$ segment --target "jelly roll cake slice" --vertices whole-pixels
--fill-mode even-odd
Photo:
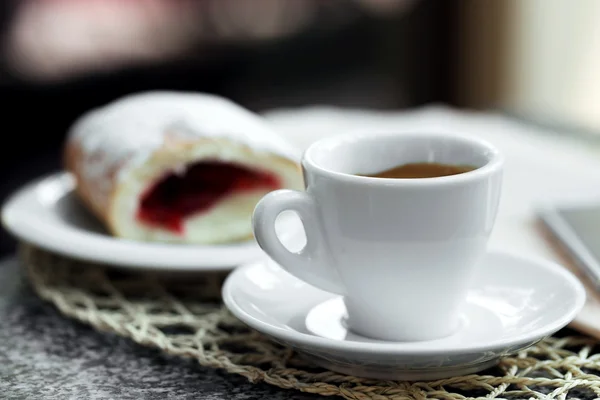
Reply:
[[[67,136],[64,158],[66,168],[76,179],[76,192],[83,202],[105,225],[112,235],[133,240],[176,243],[214,244],[234,242],[252,238],[251,215],[258,200],[271,190],[287,188],[300,190],[304,188],[297,150],[281,138],[257,115],[226,99],[212,95],[197,93],[158,91],[129,95],[86,113],[74,122]]]

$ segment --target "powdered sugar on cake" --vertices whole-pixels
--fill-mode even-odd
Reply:
[[[69,139],[78,142],[84,154],[84,160],[80,166],[81,172],[85,179],[96,184],[96,201],[103,203],[107,201],[113,187],[129,168],[143,163],[171,137],[196,139],[201,138],[226,138],[249,147],[255,152],[263,151],[267,154],[274,154],[298,161],[301,154],[281,138],[259,117],[251,112],[226,99],[208,94],[185,92],[154,91],[127,96],[85,114],[74,123],[69,133]]]

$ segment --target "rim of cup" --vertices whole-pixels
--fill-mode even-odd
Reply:
[[[485,177],[501,168],[504,163],[504,157],[497,147],[488,141],[477,137],[462,134],[439,131],[417,131],[381,132],[365,132],[335,135],[312,143],[304,152],[302,159],[302,166],[333,179],[357,183],[363,183],[380,184],[392,186],[404,186],[408,185],[419,186],[425,186],[466,182]],[[484,164],[470,171],[454,175],[423,178],[386,178],[358,175],[348,172],[343,172],[322,166],[317,160],[318,152],[325,151],[335,151],[336,147],[349,144],[391,138],[403,138],[407,140],[435,139],[456,141],[457,145],[469,146],[480,149],[487,160]]]

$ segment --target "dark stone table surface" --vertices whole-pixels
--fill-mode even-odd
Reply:
[[[199,366],[195,361],[168,356],[154,349],[141,346],[127,339],[105,333],[100,333],[85,325],[62,316],[52,305],[40,300],[28,285],[15,257],[0,261],[0,399],[96,400],[103,399],[125,400],[134,399],[265,400],[308,400],[323,399],[324,397],[279,388],[264,384],[252,384],[242,377]]]

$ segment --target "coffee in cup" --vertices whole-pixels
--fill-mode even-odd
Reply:
[[[476,167],[468,165],[462,165],[446,164],[431,162],[415,162],[401,165],[381,171],[375,174],[365,175],[370,177],[394,179],[412,179],[431,178],[445,176],[456,175],[474,170]]]

